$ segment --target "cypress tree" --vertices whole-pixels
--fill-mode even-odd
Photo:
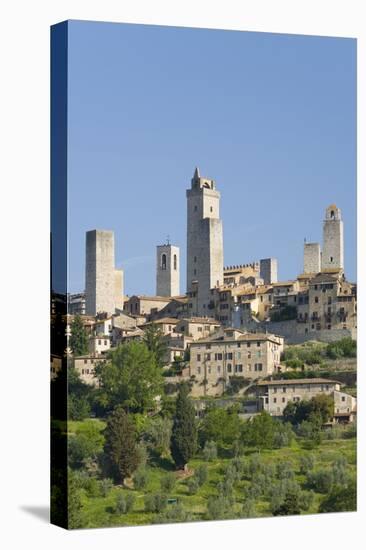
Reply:
[[[195,422],[195,410],[188,396],[189,390],[186,384],[182,384],[179,388],[176,404],[175,414],[173,420],[173,424],[170,448],[172,457],[178,469],[184,469],[187,463],[194,454],[196,450],[197,442],[197,432]]]
[[[128,414],[121,407],[117,407],[109,417],[104,434],[105,438],[104,453],[105,451],[105,464],[108,476],[111,476],[116,483],[121,483],[126,477],[131,476],[139,464],[139,455],[135,427],[133,422]]]
[[[74,356],[84,355],[88,353],[88,338],[81,317],[76,314],[73,320],[71,326],[70,347]]]

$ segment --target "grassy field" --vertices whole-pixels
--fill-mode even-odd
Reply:
[[[148,482],[146,488],[142,491],[115,485],[105,497],[98,496],[90,497],[82,490],[82,514],[84,527],[120,526],[150,524],[157,521],[156,513],[146,512],[144,508],[144,498],[146,494],[162,493],[160,486],[161,479],[170,472],[176,474],[173,463],[168,456],[150,461],[146,468],[148,475]],[[295,472],[295,478],[301,486],[304,491],[308,491],[305,476],[299,472],[300,457],[310,453],[315,459],[315,469],[321,467],[331,467],[336,459],[340,454],[344,456],[347,462],[347,470],[355,473],[356,465],[356,438],[344,439],[324,440],[317,448],[310,450],[304,448],[304,444],[299,439],[294,440],[291,446],[274,450],[266,450],[259,452],[263,462],[270,464],[282,464],[290,461]],[[231,460],[230,458],[220,458],[208,463],[199,457],[188,464],[192,476],[201,464],[208,464],[208,479],[198,490],[196,494],[190,494],[187,483],[187,478],[181,479],[177,478],[174,489],[166,497],[178,500],[189,513],[193,521],[201,521],[207,519],[207,502],[210,495],[218,496],[218,484],[223,481],[226,469]],[[250,483],[247,479],[242,479],[235,484],[234,494],[236,503],[233,508],[237,518],[246,499],[246,490]],[[134,511],[124,514],[117,514],[116,509],[116,499],[119,494],[133,493],[135,497]],[[254,516],[272,516],[268,500],[256,500]],[[319,504],[325,496],[313,491],[313,500],[306,514],[317,513]],[[68,422],[68,429],[70,434],[83,430],[83,422]],[[103,429],[104,423],[96,419],[92,420],[98,428]],[[244,461],[257,451],[249,451],[243,457]]]

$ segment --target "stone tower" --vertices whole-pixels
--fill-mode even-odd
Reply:
[[[268,284],[277,283],[278,279],[278,274],[277,259],[275,258],[260,259],[260,276],[263,280],[266,285]]]
[[[157,246],[156,280],[156,296],[178,296],[180,292],[180,266],[179,247],[169,244]]]
[[[198,168],[196,168],[191,182],[191,188],[186,191],[187,201],[187,294],[192,299],[191,315],[199,315],[208,316],[212,315],[210,306],[211,300],[210,289],[223,285],[223,233],[222,222],[219,216],[220,194],[216,189],[215,181],[201,177]]]
[[[329,269],[344,269],[344,252],[343,229],[343,222],[341,216],[341,211],[334,203],[326,209],[325,219],[323,223],[323,246],[321,264],[322,271]]]
[[[319,273],[321,269],[321,252],[319,243],[310,243],[304,242],[304,273]]]
[[[123,273],[119,270],[115,270],[114,235],[113,231],[99,230],[86,231],[86,254],[85,277],[86,301],[86,315],[95,315],[100,312],[105,312],[112,315],[115,311],[116,301],[119,301],[117,294],[123,299],[122,295],[123,289],[122,290]]]

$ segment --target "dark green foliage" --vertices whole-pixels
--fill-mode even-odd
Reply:
[[[337,341],[329,343],[326,349],[326,355],[331,359],[336,359],[344,357],[353,358],[357,357],[357,342],[348,337]]]
[[[284,419],[294,425],[298,425],[305,420],[321,424],[325,423],[333,416],[334,406],[334,402],[332,396],[323,394],[314,397],[310,400],[304,400],[297,402],[289,402],[285,408],[283,414]]]
[[[150,494],[146,495],[144,501],[145,511],[150,512],[154,512],[159,513],[163,511],[166,507],[167,505],[167,500],[166,496],[158,493],[154,494]]]
[[[115,510],[117,514],[124,514],[128,513],[132,511],[135,503],[135,495],[131,493],[129,493],[126,495],[121,493],[117,495],[116,499],[116,503]]]
[[[161,489],[164,493],[170,493],[172,492],[174,488],[176,483],[176,479],[173,473],[169,473],[164,476],[160,481]]]
[[[297,310],[296,306],[295,306],[288,305],[283,307],[280,311],[276,311],[270,312],[270,318],[272,322],[286,321],[296,319],[297,317]]]
[[[139,467],[135,472],[133,476],[133,480],[134,486],[135,489],[140,490],[144,489],[147,485],[149,480],[148,471],[143,468]]]
[[[105,437],[104,454],[105,452],[105,468],[107,472],[116,483],[120,483],[134,472],[139,464],[139,458],[136,439],[136,435],[134,422],[129,416],[121,407],[117,407],[108,419],[106,428],[104,433]]]
[[[282,502],[278,507],[274,508],[273,513],[274,516],[282,515],[295,515],[300,514],[301,510],[299,500],[299,496],[297,492],[287,492]]]
[[[283,423],[272,417],[266,412],[262,412],[261,414],[253,418],[253,420],[245,422],[242,427],[242,433],[241,440],[245,447],[254,447],[260,449],[271,449],[289,445],[294,435],[289,425]]]
[[[68,420],[83,420],[90,416],[90,397],[91,391],[90,387],[81,380],[78,372],[73,366],[69,366],[67,372],[68,400],[67,399],[68,415]],[[57,379],[53,384],[57,385],[59,381]]]
[[[144,330],[143,342],[146,344],[147,349],[154,355],[157,364],[160,368],[164,366],[164,359],[167,351],[167,347],[166,343],[164,339],[164,335],[160,327],[156,323],[148,324]]]
[[[195,410],[188,396],[188,389],[186,385],[182,384],[179,389],[179,390],[176,402],[176,408],[173,423],[170,448],[172,457],[175,463],[178,468],[184,468],[187,463],[194,454],[197,447],[197,432],[195,422]]]
[[[203,451],[203,455],[205,459],[205,460],[210,461],[215,460],[217,457],[217,447],[215,442],[213,441],[207,441],[205,444]]]
[[[76,314],[71,324],[71,334],[69,342],[70,347],[73,355],[76,356],[86,355],[88,352],[88,339],[81,317]]]
[[[323,513],[336,512],[356,511],[357,507],[357,497],[356,478],[351,478],[346,486],[334,486],[322,502],[319,508],[319,512]]]
[[[109,360],[105,365],[96,365],[95,372],[100,384],[99,399],[102,405],[112,410],[115,406],[121,406],[128,412],[144,413],[151,409],[155,408],[155,399],[162,391],[163,380],[161,370],[156,361],[155,354],[149,350],[143,342],[132,341],[121,345],[109,353]]]
[[[146,426],[142,435],[148,446],[151,449],[160,455],[169,453],[172,428],[172,419],[160,415],[152,417],[147,420]]]
[[[328,493],[331,489],[334,483],[334,476],[332,470],[323,468],[321,469],[315,470],[308,472],[307,477],[306,475],[308,487],[319,493]]]
[[[78,429],[75,434],[68,437],[68,455],[69,465],[73,468],[80,468],[85,465],[86,461],[96,461],[103,449],[104,437],[96,424],[92,421],[89,421],[84,424],[82,429]]]
[[[199,437],[201,445],[203,445],[209,441],[215,441],[217,445],[232,445],[239,437],[242,423],[239,418],[237,409],[233,406],[228,408],[212,408],[208,410],[199,426]]]
[[[69,469],[68,480],[68,529],[77,529],[83,527],[82,516],[82,504],[79,487],[72,471]]]

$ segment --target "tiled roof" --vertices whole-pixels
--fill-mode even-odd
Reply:
[[[265,386],[299,385],[310,384],[341,384],[341,382],[335,380],[323,378],[306,378],[302,379],[283,379],[267,381],[259,381],[256,385]]]

